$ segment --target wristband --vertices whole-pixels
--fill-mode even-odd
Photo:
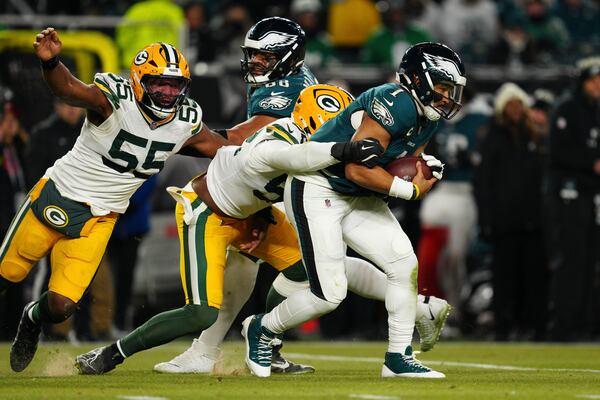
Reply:
[[[410,199],[413,200],[419,199],[420,193],[420,189],[417,185],[413,183],[414,190],[413,193],[413,197]]]
[[[53,70],[58,65],[59,61],[59,60],[58,56],[55,56],[50,59],[45,61],[41,60],[40,59],[41,68],[44,70]]]
[[[388,193],[390,196],[407,200],[412,200],[415,193],[415,189],[416,185],[411,182],[406,181],[398,177],[394,176],[393,181]]]

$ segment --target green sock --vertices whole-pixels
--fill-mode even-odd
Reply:
[[[286,278],[292,281],[299,282],[303,282],[308,279],[302,261],[299,261],[291,266],[283,270],[282,273]],[[272,285],[267,295],[266,304],[266,312],[269,312],[284,300],[287,298],[281,295]]]
[[[281,294],[277,292],[273,286],[272,285],[267,295],[266,304],[266,312],[267,314],[269,312],[287,298],[281,295]]]
[[[48,303],[48,293],[46,290],[40,297],[37,303],[33,307],[31,314],[33,322],[37,323],[54,322],[51,316]]]
[[[290,280],[297,282],[303,282],[309,279],[308,278],[306,272],[301,260],[291,266],[287,268],[282,271],[283,275]]]
[[[200,332],[209,327],[216,321],[218,314],[218,309],[204,305],[195,305],[189,304],[177,309],[168,311],[158,314],[120,340],[120,346],[126,356],[130,356],[140,351],[155,347],[169,342],[175,339],[188,334],[198,335]]]

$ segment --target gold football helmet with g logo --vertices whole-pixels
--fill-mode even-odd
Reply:
[[[326,122],[336,116],[352,102],[354,98],[349,92],[339,87],[326,84],[316,84],[308,87],[302,90],[296,102],[292,115],[294,122],[304,130],[309,135],[311,135]]]
[[[150,112],[160,119],[166,118],[176,113],[189,92],[191,77],[187,62],[182,53],[173,46],[165,43],[152,43],[140,51],[133,60],[131,67],[130,79],[135,98],[146,112]]]

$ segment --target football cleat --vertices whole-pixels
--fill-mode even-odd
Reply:
[[[423,296],[419,295],[419,300],[417,304],[418,310],[415,324],[420,337],[420,347],[422,352],[426,352],[432,349],[439,339],[451,309],[450,304],[445,300],[432,296]]]
[[[178,355],[171,360],[166,362],[162,362],[154,366],[154,371],[162,373],[196,373],[200,374],[213,372],[212,371],[218,356],[218,351],[214,354],[208,354],[208,352],[203,350],[203,345],[198,339],[194,339],[192,345],[182,353]]]
[[[382,377],[386,378],[391,377],[422,378],[445,378],[445,374],[433,370],[425,366],[418,360],[414,356],[411,345],[406,348],[405,354],[386,352],[384,364],[382,368]]]
[[[110,344],[112,345],[94,349],[86,353],[76,356],[76,366],[81,375],[98,375],[106,373],[115,369],[117,365],[121,364],[125,359],[119,351],[116,343]]]
[[[246,349],[245,361],[251,372],[258,377],[269,377],[271,373],[272,349],[273,346],[281,343],[274,333],[261,325],[261,321],[264,314],[260,314],[255,316],[250,316],[243,321],[242,328],[242,335],[245,339]]]
[[[36,352],[39,340],[41,330],[41,326],[30,319],[28,314],[30,309],[38,302],[30,302],[25,306],[18,326],[18,330],[10,351],[10,361],[11,369],[16,372],[21,372],[30,364]]]
[[[271,372],[278,374],[300,374],[311,373],[315,372],[315,368],[309,365],[297,364],[286,359],[281,355],[280,350],[283,345],[275,345],[272,350]]]

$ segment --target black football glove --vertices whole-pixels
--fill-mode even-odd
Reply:
[[[343,162],[349,162],[358,163],[367,166],[368,168],[372,168],[378,165],[380,156],[384,153],[384,149],[380,144],[378,140],[374,138],[367,138],[362,140],[337,143],[332,146],[331,155],[335,158]]]

